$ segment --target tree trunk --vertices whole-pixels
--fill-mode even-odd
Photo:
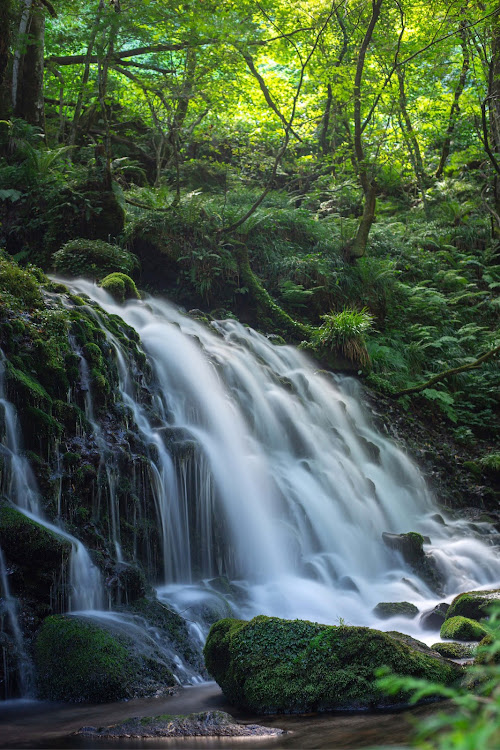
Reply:
[[[11,112],[11,98],[9,88],[9,67],[11,60],[11,55],[10,51],[11,43],[11,28],[13,9],[12,4],[12,0],[0,0],[0,27],[2,30],[0,34],[0,120],[7,120]]]
[[[28,24],[26,29],[28,36],[26,50],[20,61],[19,74],[16,87],[15,112],[16,116],[24,119],[31,124],[44,129],[44,99],[43,95],[44,63],[45,12],[41,6],[34,4],[31,8]]]
[[[348,255],[352,258],[362,257],[365,253],[370,229],[375,217],[377,188],[375,180],[370,174],[364,151],[362,137],[361,106],[361,85],[363,76],[366,53],[371,41],[374,29],[380,16],[381,8],[383,0],[372,0],[372,14],[359,51],[357,60],[354,87],[354,152],[357,170],[364,195],[365,203],[362,217],[355,240],[349,250]]]
[[[439,165],[435,175],[436,178],[440,178],[442,174],[451,149],[451,141],[455,127],[459,117],[460,111],[460,107],[459,103],[461,95],[464,89],[470,65],[470,59],[467,36],[467,26],[464,20],[460,25],[460,32],[461,44],[463,52],[463,59],[461,72],[454,95],[454,99],[450,110],[448,126],[446,132],[442,148]]]
[[[365,194],[365,198],[363,212],[356,236],[349,250],[349,257],[352,259],[363,257],[365,253],[370,230],[375,218],[377,187],[374,180],[369,186]]]
[[[420,146],[408,112],[404,76],[404,72],[401,68],[397,68],[396,72],[399,86],[399,103],[404,126],[403,134],[407,142],[410,153],[410,157],[413,164],[418,187],[422,196],[424,210],[427,216],[428,210],[426,196],[426,178]]]
[[[489,93],[488,97],[491,140],[491,149],[498,164],[500,161],[500,19],[498,15],[493,19],[492,30],[492,54],[489,75]],[[500,215],[500,176],[496,174],[494,180],[494,207],[496,215]],[[494,239],[500,240],[500,227],[496,222],[492,222],[492,231]]]
[[[89,79],[91,59],[96,38],[99,27],[104,6],[104,0],[100,0],[91,32],[85,58],[85,65],[83,73],[72,123],[69,140],[69,145],[75,144],[85,92],[85,88]]]

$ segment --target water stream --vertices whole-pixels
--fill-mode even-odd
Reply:
[[[411,600],[424,609],[436,601],[436,596],[404,563],[401,557],[382,543],[382,533],[418,531],[431,539],[425,550],[432,553],[445,580],[445,596],[500,581],[500,560],[488,524],[477,525],[474,533],[467,522],[436,518],[436,506],[416,465],[391,441],[375,430],[363,402],[361,387],[354,379],[317,371],[313,362],[293,346],[276,346],[263,336],[231,319],[206,326],[158,298],[118,305],[108,295],[89,282],[73,283],[76,293],[87,295],[110,313],[119,315],[136,330],[153,367],[156,384],[154,420],[137,399],[120,343],[107,331],[116,352],[122,398],[130,407],[145,443],[156,448],[152,455],[152,485],[162,531],[165,583],[157,588],[159,595],[195,617],[199,603],[217,595],[209,580],[224,575],[235,584],[227,594],[236,613],[246,618],[261,613],[333,623],[339,621],[385,627],[370,611],[378,601]],[[179,463],[169,454],[167,436],[174,431],[193,441],[195,450]],[[387,627],[422,636],[417,622],[392,620]]]
[[[418,468],[402,450],[374,428],[357,380],[320,371],[304,353],[291,346],[280,346],[234,320],[203,324],[163,300],[149,298],[120,305],[94,284],[81,280],[69,283],[72,291],[88,299],[88,311],[101,328],[114,354],[118,377],[118,397],[149,458],[142,501],[152,497],[159,542],[162,571],[155,583],[159,598],[187,618],[193,639],[200,648],[211,620],[230,615],[246,618],[264,614],[336,624],[342,622],[405,632],[432,643],[438,634],[421,632],[418,619],[378,620],[371,610],[379,601],[412,601],[422,611],[462,591],[500,584],[500,560],[490,525],[437,517],[437,507]],[[156,654],[162,647],[168,660],[177,658],[140,617],[110,611],[101,576],[81,541],[45,518],[34,476],[22,449],[15,409],[4,394],[4,360],[0,358],[0,415],[3,423],[2,452],[7,464],[2,474],[2,494],[24,514],[71,543],[69,611],[77,611],[135,639]],[[81,386],[85,394],[85,412],[101,457],[99,469],[103,481],[97,505],[107,503],[111,540],[118,562],[126,564],[121,545],[121,517],[116,487],[119,471],[106,435],[96,418],[88,366],[82,351],[71,342],[80,359]],[[408,567],[400,554],[384,545],[381,534],[418,531],[430,539],[424,549],[433,556],[445,583],[444,597],[440,597]],[[120,317],[138,333],[152,370],[148,400],[142,397],[141,375],[133,371],[129,351],[109,328],[99,308]],[[4,607],[15,635],[16,606],[8,591],[8,575],[1,564]],[[183,684],[196,682],[200,677],[178,658],[176,679]]]

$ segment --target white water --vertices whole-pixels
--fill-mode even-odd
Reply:
[[[24,456],[21,449],[20,431],[15,408],[6,398],[4,382],[5,374],[4,355],[0,350],[0,406],[3,410],[4,435],[1,437],[0,448],[7,462],[1,478],[3,484],[2,491],[4,496],[26,516],[35,521],[52,533],[64,538],[72,547],[69,570],[70,576],[69,610],[90,609],[101,609],[104,605],[103,588],[99,571],[92,561],[83,543],[67,532],[63,528],[48,521],[41,507],[40,498],[35,479],[28,460]]]
[[[102,290],[83,280],[70,284],[78,294],[86,294],[110,313],[117,314],[136,330],[152,363],[157,384],[154,426],[136,396],[135,386],[119,343],[108,333],[117,354],[121,393],[147,446],[152,450],[151,486],[161,529],[165,582],[158,593],[193,620],[208,595],[223,609],[227,602],[212,590],[208,578],[224,574],[237,583],[241,597],[231,598],[233,610],[245,617],[264,614],[334,623],[340,618],[349,623],[401,630],[421,636],[417,621],[394,620],[381,624],[370,612],[378,601],[413,600],[422,611],[436,602],[436,596],[408,568],[398,554],[384,547],[381,533],[419,531],[432,539],[426,550],[432,552],[446,580],[446,599],[459,592],[500,582],[500,561],[497,550],[489,545],[490,526],[476,523],[480,533],[475,535],[468,524],[447,519],[444,526],[432,517],[437,509],[419,470],[401,450],[375,430],[362,403],[361,389],[354,380],[317,372],[305,355],[290,346],[276,347],[262,336],[232,320],[219,323],[211,330],[159,299],[118,305]],[[194,458],[178,460],[170,454],[166,436],[174,430],[189,437],[197,446]]]

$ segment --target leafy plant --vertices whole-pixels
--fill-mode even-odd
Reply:
[[[497,605],[493,610],[489,622],[483,624],[489,634],[481,643],[478,650],[478,657],[473,667],[468,669],[466,678],[460,687],[450,687],[424,680],[379,673],[378,686],[389,695],[395,695],[404,690],[412,693],[411,704],[432,697],[450,699],[457,711],[438,712],[418,724],[413,746],[430,750],[496,750],[500,743],[500,611]]]
[[[318,349],[325,349],[335,352],[339,352],[352,362],[361,366],[369,365],[369,355],[366,347],[365,336],[373,327],[373,317],[365,307],[360,311],[348,308],[344,308],[341,312],[321,316],[324,322],[312,335],[312,347]]]

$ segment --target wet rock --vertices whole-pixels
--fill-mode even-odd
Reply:
[[[389,634],[363,627],[323,625],[299,620],[289,621],[271,617],[259,616],[248,622],[232,619],[221,620],[212,626],[204,651],[208,671],[219,684],[230,703],[258,713],[297,713],[343,709],[357,709],[394,704],[394,698],[384,695],[378,687],[374,673],[380,665],[400,674],[432,679],[443,684],[451,684],[461,673],[461,668],[444,659],[423,644],[400,634]],[[407,701],[408,695],[399,695],[399,701]]]
[[[172,693],[175,680],[172,673],[161,659],[154,654],[146,655],[139,653],[132,640],[121,635],[117,636],[107,629],[83,617],[58,615],[49,617],[45,620],[35,642],[35,657],[38,697],[49,700],[99,703],[136,697],[153,696]]]
[[[384,532],[382,538],[387,547],[400,553],[403,559],[422,580],[434,591],[439,594],[443,594],[443,581],[433,556],[423,550],[424,543],[430,543],[430,539],[416,532],[411,532],[400,534],[396,534]]]
[[[439,630],[446,618],[450,605],[446,603],[440,603],[434,607],[434,608],[423,613],[420,619],[420,626],[425,630]]]
[[[199,736],[212,737],[240,737],[263,736],[277,736],[285,733],[282,729],[274,728],[269,728],[254,724],[240,724],[228,713],[216,710],[190,714],[186,716],[178,716],[165,714],[153,717],[138,717],[132,718],[120,724],[110,726],[103,729],[94,727],[83,727],[74,734],[88,737],[131,738],[179,737],[195,737]]]
[[[373,610],[373,612],[379,619],[387,619],[398,616],[400,617],[415,618],[419,610],[414,604],[404,601],[402,602],[381,602],[377,604]]]
[[[479,620],[488,616],[490,607],[496,602],[500,602],[500,589],[492,590],[464,592],[453,599],[446,616],[447,619],[457,616],[468,618],[475,620]]]
[[[338,582],[338,587],[345,591],[351,591],[359,593],[359,588],[352,578],[349,576],[342,576]]]
[[[471,644],[466,642],[461,643],[455,642],[440,642],[432,645],[432,649],[436,651],[444,657],[451,659],[465,659],[472,658],[476,652],[477,644],[475,643]]]
[[[486,629],[479,623],[471,619],[459,616],[456,616],[446,620],[441,627],[440,634],[441,638],[446,639],[451,639],[461,641],[480,641],[489,634]]]

